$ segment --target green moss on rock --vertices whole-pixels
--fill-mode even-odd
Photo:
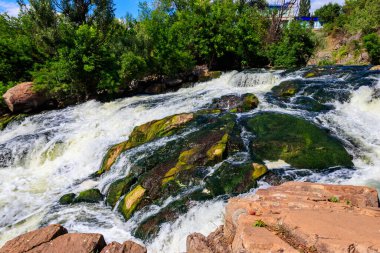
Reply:
[[[72,204],[74,201],[76,195],[73,193],[69,193],[64,195],[59,199],[59,203],[62,205],[65,205]]]
[[[253,179],[256,180],[263,176],[264,175],[268,172],[268,168],[265,165],[257,163],[253,163],[252,166],[253,169],[252,176]]]
[[[14,121],[16,121],[24,119],[27,115],[25,114],[21,114],[15,115],[5,114],[0,116],[0,131],[4,129],[9,124]]]
[[[144,197],[146,191],[147,190],[140,185],[137,185],[136,187],[127,194],[121,202],[119,206],[120,211],[123,215],[126,220],[128,220],[132,215],[138,205],[142,200]]]
[[[103,200],[103,196],[99,190],[97,189],[91,189],[87,190],[80,192],[76,198],[74,200],[75,203],[84,202],[91,203],[95,203],[99,202]]]
[[[210,191],[213,196],[216,196],[224,194],[237,194],[241,193],[246,192],[250,189],[256,186],[256,181],[253,175],[254,171],[251,163],[239,165],[232,164],[228,162],[224,162],[213,174],[205,179],[206,183],[206,188]]]
[[[108,190],[107,196],[106,199],[107,204],[111,206],[112,207],[114,207],[121,196],[125,194],[135,182],[136,180],[133,176],[129,176],[122,179],[117,180],[111,184]]]
[[[246,120],[247,129],[253,133],[256,137],[252,143],[252,152],[263,160],[268,160],[275,161],[281,159],[285,161],[294,167],[298,168],[321,169],[337,166],[342,166],[349,167],[353,166],[352,159],[339,140],[329,135],[325,130],[318,127],[312,123],[300,118],[285,114],[273,113],[263,113]]]
[[[129,137],[128,141],[117,144],[110,148],[103,159],[101,167],[95,174],[100,175],[109,170],[115,162],[121,153],[127,150],[151,141],[158,138],[170,136],[174,134],[189,122],[193,120],[195,114],[191,113],[185,113],[167,117],[160,120],[155,120],[139,126],[135,127],[130,136]]]
[[[287,81],[284,81],[282,82],[278,85],[273,87],[272,90],[272,91],[275,96],[285,98],[294,96],[302,87],[303,85],[303,81],[301,80],[291,80]]]

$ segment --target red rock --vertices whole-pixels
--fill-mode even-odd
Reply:
[[[199,233],[194,233],[190,235],[187,238],[186,247],[187,245],[187,253],[213,253],[211,248],[208,245],[207,238],[203,235]]]
[[[50,241],[59,236],[67,233],[66,229],[60,225],[54,224],[55,225],[50,225],[46,227],[35,230],[19,236],[9,241],[0,249],[0,253],[19,253],[28,252],[34,248],[45,243]]]
[[[147,253],[147,249],[144,247],[132,241],[127,241],[123,243],[123,245],[125,248],[125,253]]]
[[[80,253],[89,253],[100,252],[106,245],[103,236],[100,234],[71,233],[60,236],[55,239],[51,241],[34,248],[27,253],[67,253],[71,252]]]
[[[146,248],[132,241],[127,241],[122,244],[121,244],[117,242],[113,242],[107,245],[101,252],[102,253],[145,253],[147,252]]]
[[[300,182],[289,182],[282,185],[259,190],[253,195],[230,199],[226,207],[225,222],[223,233],[217,232],[219,240],[231,246],[231,252],[297,252],[301,251],[310,252],[380,252],[380,211],[377,190],[367,187],[319,184]],[[196,252],[192,247],[200,244],[188,244],[188,252]],[[213,245],[208,237],[203,243],[209,247]],[[202,238],[200,234],[196,237]]]
[[[48,99],[43,94],[37,93],[33,91],[33,82],[25,82],[16,85],[8,90],[3,96],[4,100],[11,112],[28,112],[33,110],[42,105]]]

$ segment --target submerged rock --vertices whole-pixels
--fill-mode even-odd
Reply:
[[[254,94],[248,93],[240,96],[234,95],[227,95],[220,97],[222,98],[213,99],[212,103],[210,107],[212,109],[222,110],[226,110],[232,112],[246,112],[251,110],[257,108],[259,101],[257,97]]]
[[[352,159],[339,140],[331,136],[324,130],[305,120],[291,115],[275,113],[262,113],[252,118],[248,118],[245,122],[247,129],[253,133],[256,137],[252,142],[252,153],[264,160],[276,161],[280,159],[297,168],[322,169],[337,166],[349,167],[353,166]]]
[[[5,114],[0,116],[0,131],[4,129],[9,124],[14,121],[19,121],[23,119],[28,115],[24,114],[20,114],[16,115]]]
[[[304,81],[302,80],[291,80],[287,81],[284,81],[282,82],[278,85],[273,87],[272,90],[272,91],[275,96],[285,98],[294,96],[296,93],[300,91],[300,90],[304,85]]]

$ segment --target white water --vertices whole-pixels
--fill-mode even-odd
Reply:
[[[119,214],[102,205],[98,207],[91,205],[78,205],[53,211],[58,199],[63,193],[72,192],[78,192],[89,187],[104,186],[109,179],[118,175],[107,175],[96,181],[82,181],[98,169],[103,156],[110,145],[126,140],[134,127],[149,121],[182,112],[194,111],[211,102],[213,98],[232,93],[239,93],[254,92],[263,100],[262,95],[275,85],[275,78],[271,78],[270,82],[254,83],[252,87],[243,87],[238,81],[241,73],[231,72],[214,81],[199,84],[192,88],[182,89],[177,92],[153,96],[143,96],[127,98],[108,103],[101,103],[92,101],[62,110],[52,111],[29,117],[19,124],[9,125],[0,135],[0,155],[11,154],[12,162],[9,157],[5,159],[9,164],[0,165],[0,246],[9,239],[21,233],[38,227],[42,221],[48,223],[61,223],[71,231],[90,232],[99,232],[104,234],[107,241],[116,240],[121,241],[131,238],[129,225],[123,221]],[[214,217],[219,215],[223,208],[213,208]]]
[[[172,93],[152,96],[142,96],[122,99],[109,103],[89,102],[62,110],[48,112],[27,118],[21,124],[15,123],[0,133],[0,245],[19,234],[49,223],[61,223],[70,231],[102,233],[108,242],[115,240],[121,242],[132,238],[131,231],[136,225],[136,220],[147,214],[143,212],[137,213],[133,219],[125,223],[119,213],[102,204],[87,204],[62,207],[57,205],[57,201],[62,194],[97,187],[104,193],[110,182],[129,170],[128,155],[124,154],[112,172],[92,181],[86,178],[98,169],[103,156],[110,145],[126,140],[135,126],[176,113],[194,111],[204,106],[214,98],[229,94],[253,92],[259,97],[261,110],[275,110],[302,115],[302,112],[279,107],[270,103],[263,95],[282,80],[277,73],[245,73],[229,72],[218,79]],[[380,188],[380,132],[377,128],[380,124],[380,98],[373,98],[373,93],[376,87],[364,87],[352,93],[352,98],[347,103],[335,103],[336,109],[318,117],[323,124],[345,140],[353,140],[359,147],[348,150],[356,156],[354,161],[357,171],[350,171],[350,180],[342,179],[340,170],[325,176],[314,174],[306,178],[318,181],[372,185]],[[157,237],[148,246],[149,252],[184,252],[186,237],[191,232],[209,233],[222,223],[225,203],[220,199],[196,204],[184,215],[172,224],[165,224]],[[5,159],[9,163],[1,165],[1,157],[6,153],[14,159]],[[161,145],[168,140],[163,139],[152,145]],[[158,211],[154,208],[148,211],[152,213]],[[284,165],[275,164],[273,168]]]

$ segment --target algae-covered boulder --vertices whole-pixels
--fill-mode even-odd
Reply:
[[[151,141],[158,138],[170,136],[177,132],[187,123],[193,120],[194,114],[192,113],[185,113],[167,117],[163,119],[159,120],[152,121],[137,127],[133,130],[128,140],[128,141],[117,144],[110,148],[103,160],[101,168],[97,171],[96,175],[100,175],[109,170],[121,153],[127,150],[140,145]]]
[[[138,185],[126,195],[121,202],[119,206],[119,209],[125,218],[125,219],[129,219],[135,210],[138,204],[140,203],[144,196],[146,191],[141,185]]]
[[[296,93],[300,91],[300,89],[304,86],[304,82],[305,81],[296,79],[297,80],[290,80],[281,82],[279,85],[273,87],[272,89],[272,93],[277,97],[285,98],[294,96]]]
[[[282,159],[294,167],[298,168],[321,169],[337,166],[342,166],[349,167],[353,166],[351,157],[345,149],[341,142],[337,139],[331,136],[324,130],[305,120],[291,115],[275,113],[263,113],[251,118],[246,119],[245,124],[248,130],[254,134],[255,138],[252,142],[252,153],[264,160],[276,161]]]
[[[227,162],[224,162],[213,174],[209,176],[205,179],[206,183],[206,188],[210,191],[213,196],[218,196],[224,194],[237,194],[246,192],[250,189],[256,186],[256,179],[259,178],[254,176],[255,169],[251,163],[247,163],[238,165]]]
[[[210,108],[214,109],[225,110],[232,112],[246,112],[251,110],[257,108],[259,101],[257,97],[253,94],[251,93],[247,93],[240,96],[236,95],[226,95],[219,98],[213,99],[212,103],[210,107]]]
[[[73,193],[69,193],[64,195],[59,199],[59,203],[62,205],[65,205],[72,204],[74,201],[76,195]]]
[[[132,176],[126,176],[128,177],[114,181],[110,186],[107,193],[106,200],[107,204],[111,206],[112,207],[114,207],[121,196],[125,194],[136,181],[136,180],[137,179]]]
[[[67,205],[76,203],[80,203],[84,202],[89,203],[97,203],[103,200],[103,196],[99,190],[97,189],[90,189],[81,192],[77,195],[73,193],[69,193],[64,195],[59,199],[59,203],[62,205]]]
[[[99,202],[103,200],[103,196],[99,190],[97,189],[88,189],[90,190],[86,190],[79,193],[78,195],[74,200],[75,203],[85,202],[88,203],[95,203]]]

